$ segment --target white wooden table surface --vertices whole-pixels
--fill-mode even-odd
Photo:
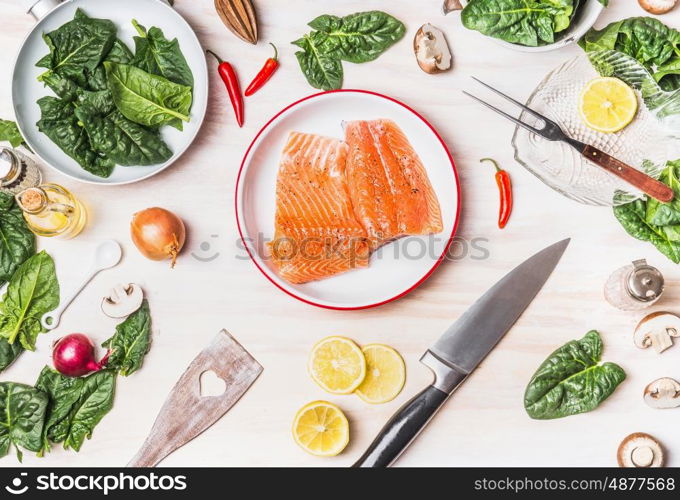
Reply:
[[[47,177],[73,190],[89,206],[91,221],[83,234],[73,241],[39,241],[55,258],[63,290],[77,279],[91,246],[105,237],[122,241],[125,253],[121,266],[100,275],[64,316],[60,329],[40,337],[37,352],[24,354],[0,379],[33,383],[44,364],[50,363],[50,345],[59,335],[79,331],[101,341],[111,335],[116,322],[102,316],[98,304],[105,291],[118,281],[141,283],[148,295],[153,317],[154,343],[141,371],[119,380],[114,407],[78,454],[58,447],[42,460],[26,452],[25,465],[60,466],[120,466],[126,464],[144,440],[168,392],[191,360],[222,327],[231,331],[265,367],[263,375],[236,406],[204,434],[162,462],[167,466],[343,466],[353,463],[388,418],[405,401],[431,381],[429,372],[417,361],[423,352],[470,304],[508,270],[542,247],[565,237],[574,238],[555,274],[513,329],[441,411],[397,464],[407,466],[613,466],[619,441],[634,430],[652,433],[668,447],[670,465],[680,465],[680,435],[677,431],[678,410],[651,410],[642,401],[643,386],[662,375],[680,378],[680,345],[659,356],[633,347],[632,330],[641,314],[622,313],[605,303],[601,290],[610,271],[636,258],[646,258],[665,273],[668,287],[660,308],[680,311],[680,270],[649,245],[628,237],[608,209],[582,206],[555,193],[513,161],[510,143],[513,125],[485,111],[461,94],[474,74],[524,99],[547,72],[580,51],[576,46],[536,56],[508,50],[461,26],[458,14],[442,17],[439,0],[403,1],[256,0],[262,42],[254,47],[237,40],[221,23],[210,0],[176,0],[176,8],[192,25],[205,47],[215,48],[235,65],[245,83],[269,55],[268,40],[279,44],[282,66],[270,83],[247,103],[246,127],[236,127],[221,80],[212,71],[208,117],[194,146],[174,166],[150,180],[124,187],[99,187],[78,183],[49,170]],[[233,205],[236,176],[244,150],[265,121],[285,105],[313,92],[300,73],[290,42],[307,31],[306,23],[321,13],[345,14],[370,9],[384,9],[408,24],[406,38],[375,62],[363,65],[345,64],[345,88],[370,89],[398,98],[419,111],[439,130],[454,154],[462,186],[462,211],[458,237],[482,247],[443,265],[424,285],[403,299],[375,309],[355,312],[334,312],[299,303],[273,287],[239,251]],[[629,377],[597,411],[554,421],[533,421],[526,415],[522,403],[525,385],[536,368],[553,349],[596,328],[605,338],[605,359],[621,364]],[[331,334],[347,335],[360,343],[384,342],[400,350],[407,363],[407,384],[398,399],[375,407],[353,396],[331,396],[317,387],[306,372],[306,357],[316,340]],[[133,212],[155,204],[178,212],[189,227],[188,242],[175,270],[143,259],[130,242],[128,225]],[[351,441],[344,453],[333,459],[314,458],[297,447],[289,432],[296,409],[317,398],[340,404],[350,419]],[[13,58],[33,22],[12,0],[0,0],[4,23],[0,35],[0,117],[12,118],[10,83]],[[410,47],[415,30],[428,21],[445,30],[455,56],[455,69],[437,77],[419,71]],[[477,161],[484,156],[495,156],[512,174],[516,204],[507,229],[496,228],[498,197],[492,171]],[[635,0],[613,0],[597,25],[644,13]],[[680,8],[661,19],[671,25],[680,26]],[[199,262],[190,255],[220,255],[212,262]],[[14,455],[0,460],[5,467],[17,464]]]

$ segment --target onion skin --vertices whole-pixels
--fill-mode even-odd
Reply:
[[[106,366],[109,353],[99,362],[96,361],[94,355],[95,351],[95,347],[92,341],[86,335],[79,333],[75,333],[66,336],[60,339],[54,344],[52,357],[55,369],[63,375],[70,377],[79,377],[88,373],[100,370]]]
[[[172,212],[158,207],[152,207],[134,214],[131,224],[131,235],[133,242],[140,252],[148,259],[158,261],[171,259],[171,268],[175,266],[176,260],[185,242],[186,232],[183,221]]]

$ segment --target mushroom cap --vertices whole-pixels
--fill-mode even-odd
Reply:
[[[110,291],[108,296],[104,297],[101,304],[101,308],[103,313],[112,318],[120,318],[128,316],[141,307],[143,299],[143,290],[137,284],[131,283],[127,285],[118,284]]]
[[[671,337],[676,337],[680,336],[680,317],[672,313],[663,311],[659,311],[650,314],[641,319],[635,329],[634,336],[634,342],[637,347],[644,348],[654,346],[657,351],[661,352],[672,345]]]
[[[414,50],[418,64],[422,70],[429,74],[439,73],[447,70],[451,68],[452,55],[444,34],[441,30],[430,24],[423,24],[417,32],[414,38]]]
[[[665,377],[656,380],[647,385],[644,391],[644,400],[646,404],[653,408],[662,409],[674,408],[680,406],[680,383],[671,378]]]
[[[677,0],[638,0],[640,6],[645,10],[650,13],[655,15],[667,13],[675,7]]]
[[[645,433],[638,432],[628,435],[621,443],[617,452],[617,460],[620,467],[662,467],[664,463],[664,455],[662,445],[652,436]]]
[[[463,3],[467,4],[467,0],[444,0],[443,7],[443,11],[445,15],[449,14],[451,12],[458,10],[462,10],[464,7]]]

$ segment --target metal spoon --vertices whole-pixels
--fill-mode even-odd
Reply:
[[[114,267],[119,263],[122,256],[122,250],[120,244],[114,240],[106,240],[99,244],[95,250],[94,259],[81,284],[61,301],[59,306],[54,310],[43,315],[41,319],[41,323],[44,328],[50,330],[56,328],[60,321],[61,316],[64,311],[80,293],[86,286],[100,271]]]

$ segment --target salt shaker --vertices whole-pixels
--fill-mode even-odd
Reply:
[[[604,291],[605,299],[613,306],[621,310],[628,311],[640,310],[649,307],[659,299],[664,289],[664,279],[659,270],[648,264],[645,259],[639,259],[615,271],[608,279]]]
[[[42,179],[42,175],[36,162],[18,150],[4,147],[0,149],[0,191],[6,192],[12,194],[16,194],[26,189],[40,185]]]

